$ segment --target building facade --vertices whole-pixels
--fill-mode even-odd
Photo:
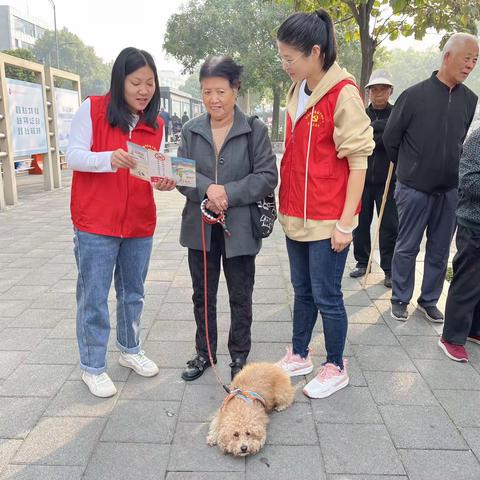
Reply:
[[[34,17],[27,15],[8,5],[0,5],[0,51],[5,50],[11,50],[19,48],[24,48],[28,49],[32,48],[38,38],[42,37],[46,30],[53,29],[49,24]]]

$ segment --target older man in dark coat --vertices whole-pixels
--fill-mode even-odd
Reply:
[[[478,40],[472,35],[461,33],[452,36],[445,45],[440,70],[434,72],[430,78],[409,88],[400,95],[392,111],[383,136],[383,140],[389,160],[397,163],[397,182],[395,194],[399,220],[399,231],[392,262],[392,287],[391,316],[403,322],[408,319],[407,306],[413,296],[416,258],[425,231],[427,238],[424,263],[424,272],[420,296],[417,301],[417,308],[432,322],[443,322],[443,314],[436,306],[443,287],[451,242],[456,225],[455,210],[458,198],[458,168],[463,142],[473,118],[478,97],[463,84],[475,66],[479,53]]]

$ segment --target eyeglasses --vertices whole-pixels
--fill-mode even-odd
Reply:
[[[277,55],[278,60],[283,64],[287,66],[291,66],[292,65],[300,58],[304,56],[304,54],[302,53],[295,58],[293,59],[286,59],[279,55]]]

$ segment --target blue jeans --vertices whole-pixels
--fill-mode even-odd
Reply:
[[[78,271],[76,296],[77,302],[77,339],[79,347],[81,369],[94,374],[102,374],[106,369],[106,358],[110,327],[108,303],[108,296],[114,274],[117,303],[117,346],[124,353],[138,353],[140,349],[139,340],[140,320],[144,304],[144,283],[146,278],[152,247],[152,237],[136,238],[123,238],[92,234],[75,229],[74,250]]]
[[[343,353],[345,345],[348,323],[341,288],[341,283],[348,253],[348,247],[339,253],[332,250],[330,239],[307,242],[300,242],[286,238],[291,274],[291,280],[294,292],[293,332],[292,343],[294,353],[306,358],[308,354],[310,342],[319,311],[322,317],[327,357],[327,361],[343,368]]]

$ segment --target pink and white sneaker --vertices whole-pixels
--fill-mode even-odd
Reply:
[[[282,368],[290,377],[297,376],[305,375],[311,373],[313,370],[313,364],[309,353],[306,359],[297,354],[293,354],[293,351],[291,346],[286,347],[287,352],[285,356],[279,361],[275,364]]]
[[[339,390],[347,386],[349,382],[349,379],[346,366],[346,361],[344,361],[344,367],[342,371],[339,367],[332,363],[326,363],[320,368],[317,375],[304,387],[303,392],[308,398],[324,398],[328,397]]]

